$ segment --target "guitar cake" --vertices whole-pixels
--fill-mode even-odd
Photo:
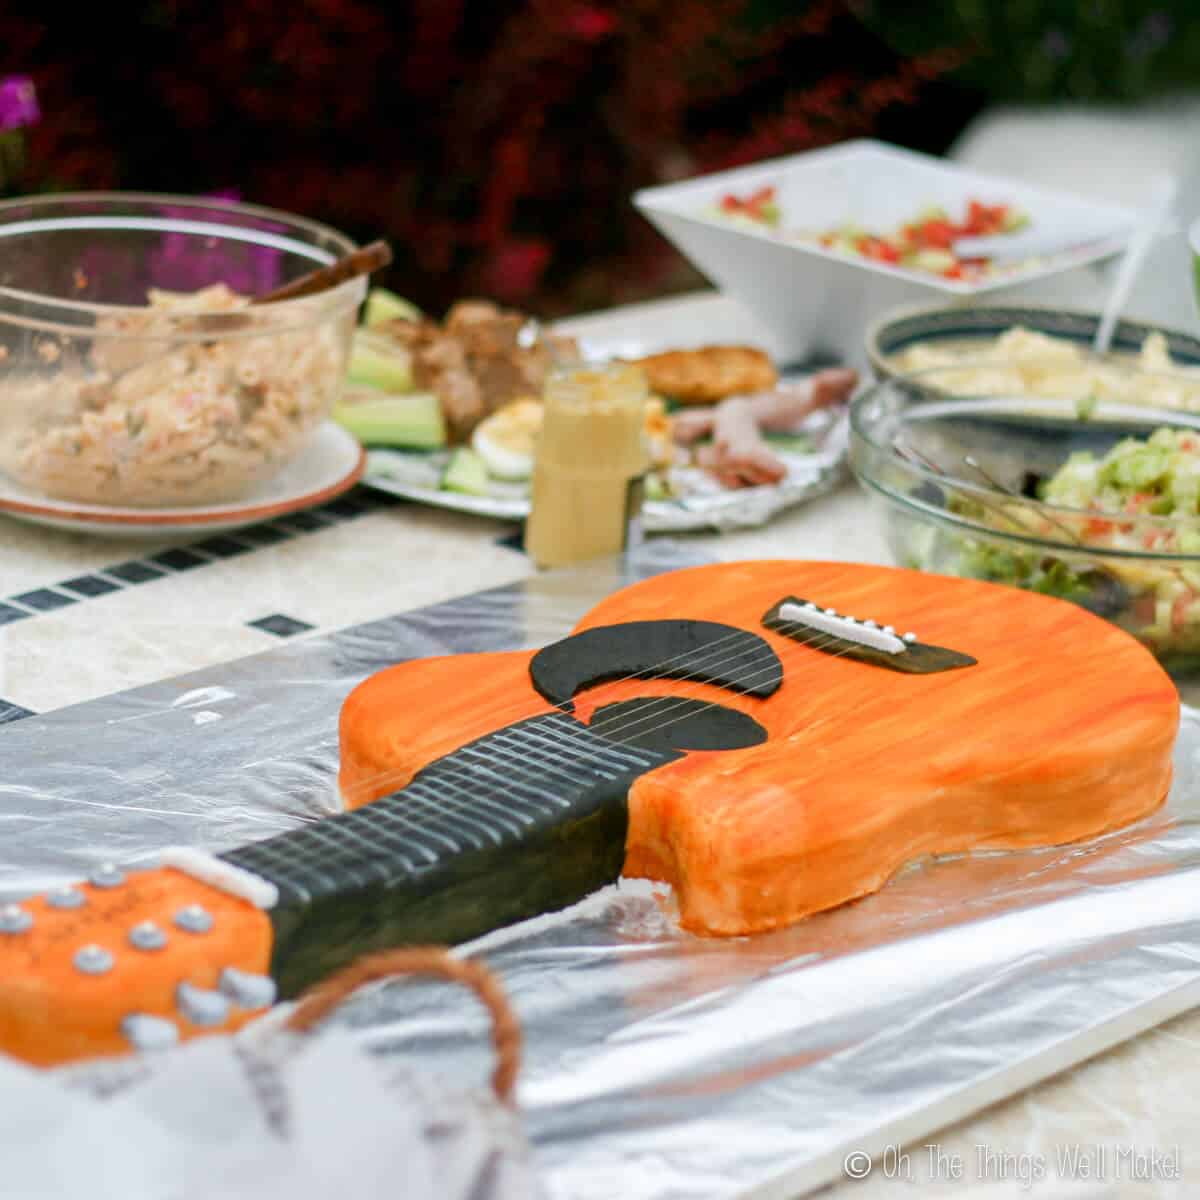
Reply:
[[[508,923],[565,907],[624,874],[671,883],[684,928],[700,935],[744,935],[768,930],[876,891],[905,863],[928,854],[1066,844],[1125,825],[1153,811],[1166,798],[1179,713],[1177,690],[1149,652],[1129,635],[1067,602],[998,586],[882,567],[781,561],[717,564],[658,576],[616,592],[587,615],[571,636],[538,651],[473,654],[405,662],[364,680],[342,706],[340,784],[346,812],[220,855],[169,847],[151,869],[101,868],[83,883],[0,909],[0,1049],[38,1065],[162,1046],[205,1032],[231,1030],[365,952],[412,943],[461,942]]]

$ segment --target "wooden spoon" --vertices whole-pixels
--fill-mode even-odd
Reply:
[[[391,263],[393,256],[388,242],[377,240],[327,265],[307,273],[284,285],[253,299],[251,304],[263,304],[306,296],[335,287],[354,277],[375,272]]]
[[[250,304],[254,306],[313,295],[337,286],[354,277],[369,274],[389,264],[393,257],[390,247],[384,240],[377,240],[331,263],[307,273],[288,283],[251,299]],[[201,330],[209,319],[223,331],[228,331],[229,319],[237,310],[231,312],[186,314]],[[104,384],[102,390],[106,394],[126,376],[160,357],[166,358],[173,350],[153,358],[140,361],[120,372]]]

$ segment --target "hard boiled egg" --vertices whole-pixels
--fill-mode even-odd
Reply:
[[[471,446],[484,462],[490,475],[498,479],[517,481],[529,479],[532,474],[536,441],[542,422],[542,405],[538,400],[524,399],[507,404],[481,422],[471,436]]]

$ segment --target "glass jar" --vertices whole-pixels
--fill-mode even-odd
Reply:
[[[545,384],[543,419],[536,452],[531,491],[531,512],[525,530],[525,549],[538,566],[558,566],[619,553],[640,535],[640,514],[644,477],[649,465],[645,433],[645,411],[650,392],[643,372],[635,366],[618,363],[600,367],[573,367],[552,371]]]

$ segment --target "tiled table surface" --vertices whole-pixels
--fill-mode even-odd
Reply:
[[[516,527],[468,515],[409,504],[363,487],[326,506],[218,536],[168,540],[101,539],[0,519],[0,720],[63,706],[262,650],[280,638],[338,628],[522,578],[534,568],[515,544]],[[763,529],[735,533],[688,535],[716,557],[793,556],[886,560],[886,553],[856,490],[848,484],[818,505],[795,510]],[[642,339],[648,321],[656,321],[666,342],[716,330],[731,340],[756,337],[752,321],[731,302],[706,294],[679,301],[658,302],[572,323],[582,336]]]
[[[223,535],[186,541],[103,541],[0,519],[0,723],[260,651],[281,639],[346,626],[525,577],[534,569],[514,543],[515,528],[457,513],[421,508],[361,488],[322,509]],[[1064,1140],[1164,1147],[1190,1143],[1194,1092],[1200,1080],[1200,1017],[1185,1017],[966,1122],[935,1139],[967,1159],[981,1143],[1007,1152],[1052,1154]],[[849,484],[756,530],[689,535],[688,540],[716,558],[796,557],[875,562],[890,561],[875,516],[856,486]],[[580,335],[641,337],[650,321],[665,340],[742,339],[754,336],[753,322],[734,304],[709,294],[573,322]],[[863,1183],[845,1183],[833,1188],[835,1196],[911,1196],[913,1184],[878,1176]],[[1112,1194],[1144,1196],[1193,1194],[1131,1184]],[[919,1169],[925,1153],[912,1155]]]

